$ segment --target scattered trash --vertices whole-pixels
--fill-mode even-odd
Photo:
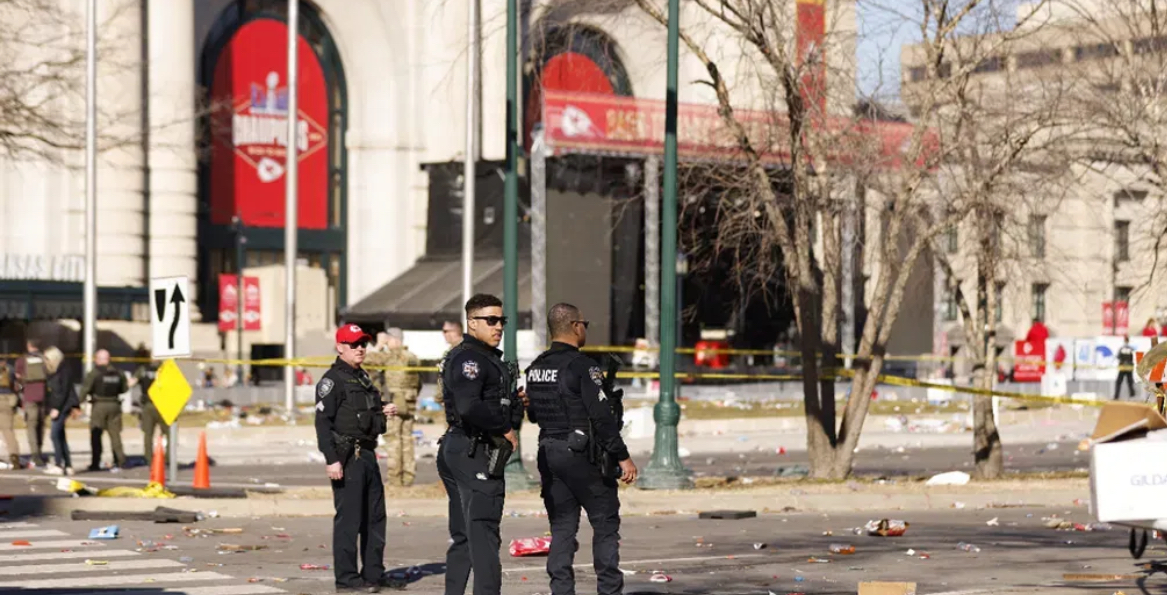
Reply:
[[[21,546],[28,547],[32,546],[30,542],[26,540],[16,540],[11,543],[12,546],[16,546],[19,547]]]
[[[807,561],[809,563],[825,564],[831,562],[831,560],[827,558],[810,557]]]
[[[623,568],[619,569],[623,575],[628,576],[634,575],[638,573],[636,572],[638,571],[622,569]]]
[[[226,534],[243,534],[243,528],[226,528],[214,530],[215,533]]]
[[[881,519],[869,521],[865,526],[865,529],[869,535],[887,537],[904,535],[909,525],[906,521],[898,520]]]
[[[672,578],[660,571],[654,571],[652,575],[649,580],[654,583],[664,583],[671,582]]]
[[[699,519],[718,519],[737,520],[757,517],[756,511],[752,510],[717,510],[715,511],[706,511],[698,513]]]
[[[300,569],[303,571],[325,571],[330,569],[330,565],[326,564],[321,565],[313,564],[309,564],[305,563],[300,565]]]
[[[119,529],[118,525],[110,525],[110,526],[95,528],[90,531],[88,538],[91,539],[109,540],[118,538]]]
[[[964,502],[959,502],[959,501],[953,503],[952,508],[959,509],[963,509],[967,506]]]
[[[184,557],[180,557],[178,561],[182,563],[189,563],[193,562],[193,558],[188,556],[182,556]]]
[[[855,554],[856,549],[853,545],[847,544],[840,544],[836,543],[829,546],[829,550],[832,554],[847,555]]]
[[[86,559],[85,564],[89,566],[103,566],[108,565],[108,561],[100,560]]]
[[[932,476],[925,484],[929,486],[943,486],[964,485],[968,484],[971,478],[969,474],[961,471],[952,471]]]
[[[998,517],[995,517],[986,522],[986,526],[999,526],[999,522]]]
[[[511,557],[518,557],[542,555],[548,554],[551,542],[551,537],[533,537],[516,539],[510,542],[509,550]]]
[[[221,552],[252,551],[267,550],[267,545],[247,545],[225,544],[220,544],[217,549]]]
[[[956,548],[966,552],[975,553],[979,553],[981,550],[981,548],[971,543],[959,542]]]
[[[1125,580],[1136,580],[1141,578],[1145,578],[1145,575],[1139,574],[1111,574],[1089,573],[1070,573],[1063,575],[1063,580],[1068,581],[1097,582],[1105,582]]]
[[[761,550],[766,548],[768,544],[764,543],[754,543],[752,547],[756,550]]]
[[[174,494],[166,490],[164,486],[156,482],[149,482],[145,488],[137,488],[125,486],[119,486],[100,490],[96,492],[96,496],[100,497],[123,498],[144,498],[171,499],[176,497]]]

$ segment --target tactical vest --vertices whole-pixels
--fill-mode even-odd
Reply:
[[[30,354],[25,356],[25,365],[24,382],[44,382],[47,378],[47,370],[45,362],[42,356],[38,354]]]
[[[386,370],[384,373],[385,385],[388,389],[395,390],[402,390],[416,388],[417,384],[417,373],[398,370]],[[386,353],[386,366],[391,367],[407,367],[409,364],[409,352],[403,347],[389,349]]]
[[[355,370],[342,363],[334,363],[333,367],[324,374],[322,382],[326,379],[333,384],[331,391],[338,391],[335,397],[338,401],[336,417],[333,421],[333,429],[338,435],[364,440],[374,440],[386,431],[386,419],[381,409],[379,395],[369,375],[363,370]]]
[[[99,375],[96,379],[93,388],[95,397],[100,400],[115,400],[121,395],[123,378],[120,371],[110,366],[106,366],[98,370]]]
[[[557,435],[566,434],[575,428],[586,432],[589,428],[589,417],[577,387],[569,387],[566,382],[570,365],[579,358],[588,357],[576,350],[558,349],[544,352],[526,370],[526,389],[530,408],[541,430],[540,435]]]
[[[150,388],[156,379],[158,370],[153,366],[147,367],[141,373],[139,382],[143,394],[147,394]]]
[[[453,398],[452,391],[444,387],[452,386],[453,374],[460,374],[462,370],[452,370],[450,364],[458,355],[467,350],[473,350],[486,356],[487,360],[498,369],[498,378],[503,379],[509,378],[509,373],[504,362],[496,355],[465,341],[449,350],[439,366],[444,385],[441,396],[448,426],[465,429],[457,413]],[[501,383],[497,383],[492,386],[486,385],[481,398],[485,401],[502,401],[506,396],[508,388]],[[509,397],[503,405],[510,406]]]

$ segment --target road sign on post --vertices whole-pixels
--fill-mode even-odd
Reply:
[[[151,278],[151,291],[152,355],[153,359],[164,359],[178,357],[189,357],[191,353],[189,303],[189,277],[181,277]]]
[[[192,393],[192,389],[186,378],[173,359],[167,359],[159,368],[155,379],[148,392],[148,396],[154,404],[163,420],[168,425],[172,425],[185,407]]]

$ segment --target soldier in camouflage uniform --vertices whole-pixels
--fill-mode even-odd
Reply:
[[[397,414],[388,419],[387,431],[384,437],[386,450],[388,457],[386,479],[386,485],[411,486],[415,478],[416,464],[414,449],[413,428],[419,390],[421,385],[419,373],[396,370],[376,370],[373,376],[386,401],[397,405]],[[392,328],[386,333],[379,333],[377,351],[365,360],[376,362],[372,365],[392,367],[419,367],[419,359],[402,344],[403,332],[398,328]]]

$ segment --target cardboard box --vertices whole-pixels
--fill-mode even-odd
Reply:
[[[1153,408],[1145,404],[1121,403],[1104,405],[1092,437],[1091,466],[1091,508],[1099,522],[1140,521],[1167,518],[1167,441],[1160,435],[1148,437],[1148,433],[1167,428],[1167,420]]]
[[[917,591],[917,587],[916,583],[897,582],[861,582],[858,586],[858,595],[916,595]]]

